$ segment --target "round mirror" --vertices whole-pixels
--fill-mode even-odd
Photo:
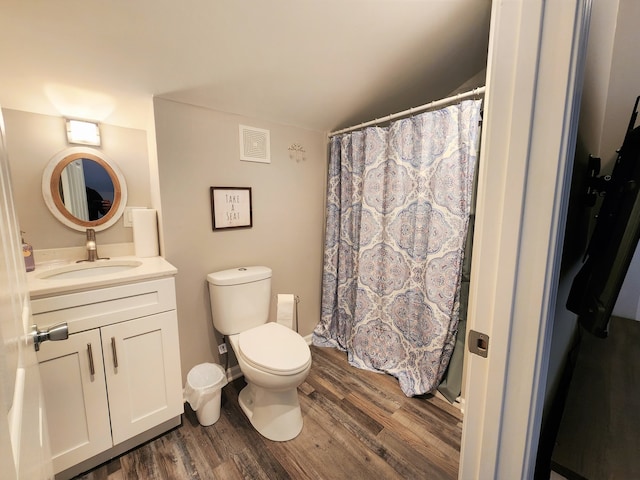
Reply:
[[[112,226],[121,216],[126,205],[127,194],[125,179],[113,161],[107,159],[104,154],[94,149],[83,147],[75,147],[64,150],[53,157],[45,169],[42,180],[42,192],[46,205],[55,217],[69,227],[82,232],[88,228],[100,231]]]

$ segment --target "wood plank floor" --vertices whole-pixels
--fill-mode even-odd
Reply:
[[[458,470],[462,422],[461,411],[444,400],[430,395],[408,398],[402,393],[395,378],[357,369],[348,365],[345,353],[334,349],[311,347],[313,363],[308,379],[298,389],[305,424],[300,435],[287,443],[266,440],[253,429],[238,405],[237,396],[245,381],[241,377],[223,388],[220,420],[210,427],[201,427],[187,403],[181,426],[79,477],[86,480],[165,479],[395,479],[456,479]]]
[[[587,333],[583,333],[577,360],[563,414],[552,459],[554,469],[569,479],[610,480],[640,479],[640,322],[613,316],[610,322],[608,339],[601,339]]]

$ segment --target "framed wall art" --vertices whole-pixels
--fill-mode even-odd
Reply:
[[[252,200],[250,187],[210,187],[211,206],[212,216],[212,224],[213,230],[217,230],[235,228],[252,228]]]

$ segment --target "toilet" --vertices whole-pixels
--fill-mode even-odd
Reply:
[[[311,365],[310,349],[304,339],[288,325],[268,321],[271,296],[271,269],[263,266],[250,266],[210,273],[207,278],[211,303],[213,325],[217,331],[227,336],[247,384],[239,394],[239,404],[255,429],[266,438],[276,441],[286,441],[294,438],[302,431],[303,421],[296,388],[307,378]]]

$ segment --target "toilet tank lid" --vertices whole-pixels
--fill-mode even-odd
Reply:
[[[207,275],[207,280],[210,284],[222,286],[229,285],[234,285],[253,282],[266,279],[271,277],[272,272],[270,268],[263,266],[250,266],[246,267],[240,267],[217,272],[214,272]]]

